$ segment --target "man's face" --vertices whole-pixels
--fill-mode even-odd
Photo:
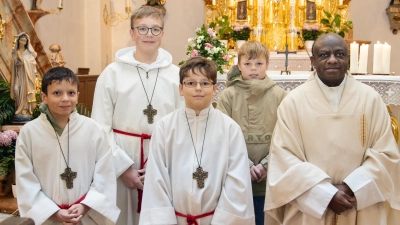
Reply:
[[[161,40],[163,36],[164,32],[165,31],[161,31],[161,33],[157,35],[153,35],[154,31],[150,29],[148,29],[148,30],[147,34],[139,34],[139,29],[143,29],[150,28],[158,29],[161,28],[162,30],[162,20],[151,17],[145,17],[143,18],[134,20],[134,29],[130,29],[130,34],[132,38],[132,39],[136,44],[136,49],[144,53],[152,53],[157,51],[161,44]]]
[[[344,40],[340,36],[333,34],[328,34],[320,37],[316,42],[314,46],[313,56],[311,57],[311,61],[316,70],[319,77],[321,81],[325,84],[330,87],[338,86],[343,81],[345,74],[349,67],[349,60],[348,49],[346,44]]]

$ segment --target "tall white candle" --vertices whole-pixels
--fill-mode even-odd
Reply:
[[[253,0],[249,0],[249,5],[252,6],[253,6]]]
[[[376,74],[381,74],[382,72],[382,52],[383,48],[382,44],[379,43],[379,40],[377,44],[374,44],[374,49],[373,66],[373,73]]]
[[[355,42],[354,42],[350,44],[350,73],[358,73],[358,66],[359,44]]]
[[[316,0],[316,5],[321,5],[321,0]]]
[[[367,73],[367,69],[368,55],[369,45],[363,44],[360,47],[360,53],[359,64],[359,68],[358,72],[366,74]]]
[[[229,0],[229,6],[234,6],[234,0]]]
[[[304,0],[299,0],[299,6],[304,6],[305,5]]]
[[[110,0],[110,12],[111,14],[115,12],[114,5],[114,1],[112,0]]]
[[[339,0],[339,5],[343,5],[343,0]]]
[[[63,0],[59,0],[59,4],[58,8],[63,8]]]
[[[212,5],[216,5],[216,0],[212,0]]]
[[[130,7],[130,0],[125,0],[125,7],[128,8]]]
[[[385,74],[389,74],[390,72],[390,62],[391,46],[389,44],[385,43],[384,45],[383,43],[382,58],[382,73]]]

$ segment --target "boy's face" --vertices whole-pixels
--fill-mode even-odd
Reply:
[[[53,81],[47,88],[47,95],[42,92],[41,96],[43,103],[47,104],[50,111],[53,117],[58,121],[62,121],[69,118],[69,116],[74,109],[78,101],[79,93],[77,90],[77,84],[72,84],[71,82],[64,80],[60,81]]]
[[[267,61],[265,57],[259,57],[250,60],[246,55],[242,56],[239,63],[238,64],[239,70],[241,71],[243,80],[257,79],[261,80],[265,78],[267,69],[268,69],[268,65]]]
[[[145,17],[143,18],[134,20],[134,29],[130,29],[130,34],[132,38],[132,39],[136,44],[136,50],[145,53],[153,53],[157,51],[161,44],[161,40],[163,36],[164,32],[164,31],[157,35],[153,35],[154,30],[148,29],[148,30],[147,34],[143,35],[139,34],[139,27],[155,28],[154,27],[160,28],[162,27],[162,23],[161,19],[157,19],[152,17]]]
[[[188,76],[183,79],[183,86],[181,83],[179,86],[180,91],[180,95],[184,97],[185,101],[187,107],[199,112],[204,109],[209,107],[212,99],[212,97],[216,95],[216,84],[212,84],[212,80],[209,79],[198,71],[195,71],[196,73],[189,71]],[[200,82],[204,82],[203,84],[207,83],[212,85],[208,87],[201,87]],[[194,87],[189,87],[190,84],[194,84]]]

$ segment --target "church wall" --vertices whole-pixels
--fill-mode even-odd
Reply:
[[[388,28],[390,27],[388,18],[386,14],[386,8],[389,6],[390,0],[383,0],[379,1],[373,0],[352,0],[350,6],[350,20],[352,20],[354,24],[354,39],[371,41],[371,45],[369,46],[368,61],[368,72],[372,74],[373,66],[373,45],[379,41],[382,43],[386,42],[391,45],[391,63],[390,65],[391,71],[396,72],[396,75],[400,75],[400,64],[398,63],[400,59],[400,34],[393,35],[391,30]]]

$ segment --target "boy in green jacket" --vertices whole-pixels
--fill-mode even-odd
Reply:
[[[227,87],[222,93],[217,104],[217,108],[235,120],[240,126],[244,135],[249,158],[249,166],[252,182],[253,198],[255,213],[256,225],[260,225],[264,224],[264,212],[263,212],[265,197],[266,181],[268,165],[268,156],[272,134],[277,118],[277,109],[280,103],[286,95],[286,92],[281,88],[275,85],[275,82],[269,78],[266,74],[269,62],[269,52],[266,46],[260,42],[256,41],[248,41],[238,50],[238,65],[233,66],[229,72],[227,78]]]

